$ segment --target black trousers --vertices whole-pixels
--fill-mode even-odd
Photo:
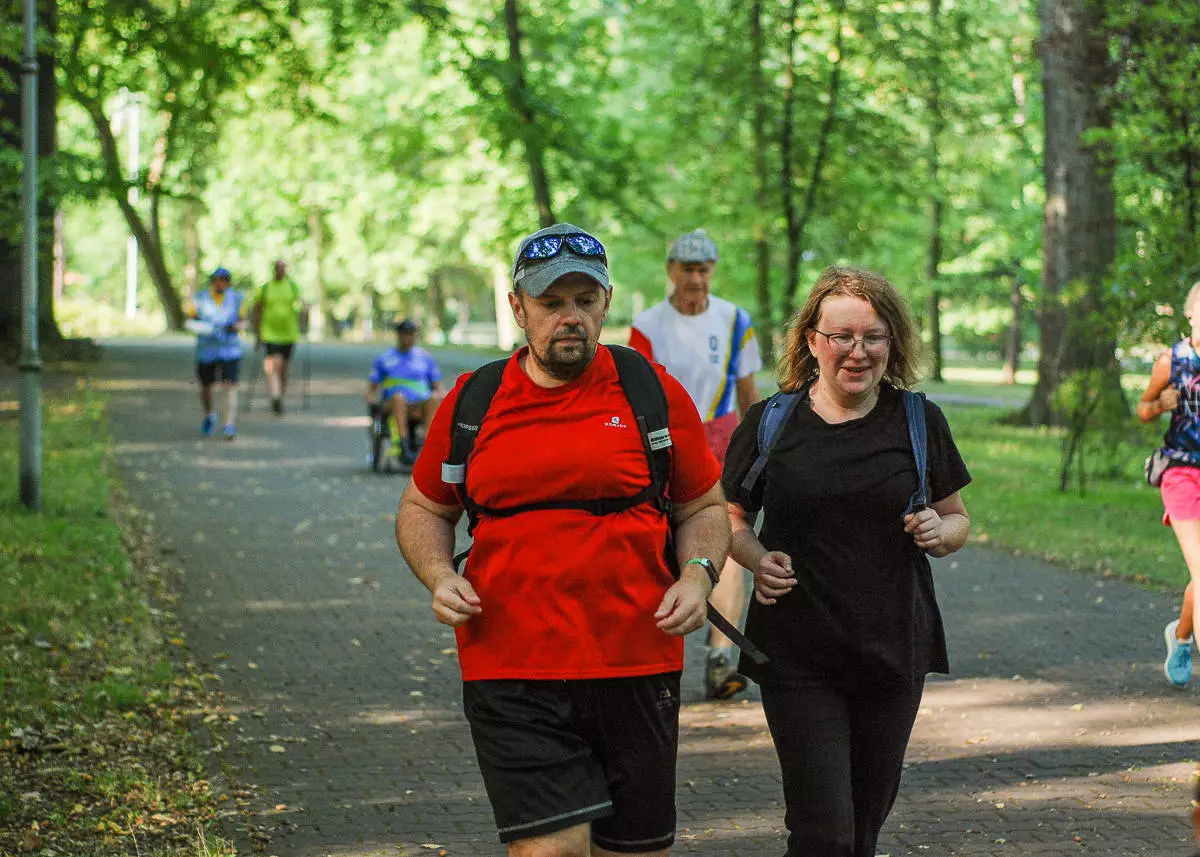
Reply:
[[[820,683],[786,687],[762,685],[761,689],[764,711],[780,761],[786,810],[785,823],[789,833],[786,857],[875,857],[878,835],[898,793],[904,755],[919,706],[924,682],[918,679],[911,687],[867,692],[849,692]]]

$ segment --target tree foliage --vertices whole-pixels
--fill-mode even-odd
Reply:
[[[516,238],[550,218],[578,222],[605,237],[613,264],[615,322],[664,295],[664,252],[673,236],[704,225],[721,247],[715,290],[751,309],[764,336],[775,336],[822,267],[836,263],[862,264],[888,275],[909,297],[936,352],[940,334],[1008,341],[1013,366],[1026,336],[1046,339],[1045,311],[1064,311],[1072,289],[1043,284],[1043,94],[1036,8],[1026,0],[934,0],[887,6],[844,0],[799,5],[791,0],[508,0],[383,3],[366,0],[206,0],[181,6],[154,1],[66,0],[60,84],[76,106],[61,112],[70,218],[116,236],[139,228],[159,307],[220,263],[248,286],[265,277],[274,258],[285,257],[328,320],[423,312],[439,326],[493,317],[492,285]],[[1092,301],[1103,327],[1116,292],[1133,319],[1100,331],[1110,351],[1165,330],[1160,308],[1192,275],[1198,213],[1195,4],[1107,0],[1093,32],[1113,73],[1097,83],[1097,103],[1110,106],[1112,121],[1081,128],[1080,146],[1104,152],[1115,193],[1114,265],[1093,275]],[[122,88],[141,94],[148,115],[141,175],[132,183],[114,152],[113,99]],[[71,253],[76,280],[115,295],[116,255]],[[1042,307],[1043,326],[1031,328],[1028,305]],[[1061,366],[1044,393],[1050,408]],[[69,249],[98,239],[69,236]]]

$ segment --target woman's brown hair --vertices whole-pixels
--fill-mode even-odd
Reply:
[[[892,341],[883,380],[895,387],[907,389],[919,378],[918,365],[921,353],[921,344],[904,298],[885,277],[865,269],[846,266],[831,266],[824,270],[810,292],[803,306],[790,321],[783,354],[778,364],[777,375],[780,389],[787,392],[797,391],[818,375],[818,363],[809,346],[808,332],[815,328],[823,301],[830,296],[848,296],[868,301],[886,324]]]

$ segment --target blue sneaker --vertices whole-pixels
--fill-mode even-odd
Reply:
[[[1164,672],[1169,681],[1177,687],[1185,687],[1189,682],[1192,671],[1192,639],[1182,640],[1178,639],[1176,633],[1179,621],[1173,620],[1167,624],[1164,630],[1164,638],[1167,650],[1167,654],[1164,664]]]
[[[225,440],[232,441],[237,437],[237,432],[235,427],[232,423],[223,425],[222,433]]]
[[[211,436],[214,434],[216,426],[216,414],[207,414],[202,422],[201,431],[202,435],[207,436]]]

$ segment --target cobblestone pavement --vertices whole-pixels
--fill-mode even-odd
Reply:
[[[200,438],[198,398],[186,342],[111,343],[98,385],[108,390],[118,467],[132,506],[184,571],[181,613],[190,650],[226,697],[230,717],[208,730],[213,764],[233,798],[224,827],[241,852],[296,856],[500,855],[461,709],[452,634],[431,618],[428,595],[406,569],[393,543],[392,518],[405,477],[367,473],[363,389],[372,347],[321,344],[296,359],[289,410],[281,420],[266,414],[262,378],[235,443]],[[935,565],[955,674],[931,678],[913,737],[900,797],[881,840],[881,855],[1189,855],[1188,780],[1200,747],[1195,691],[1169,688],[1161,674],[1161,628],[1179,606],[1173,597],[973,546]],[[673,854],[756,857],[784,852],[779,774],[756,694],[728,703],[705,703],[701,698],[699,634],[689,638],[678,784],[679,834]],[[300,407],[305,360],[311,361],[310,408]],[[253,371],[243,365],[244,392]]]

